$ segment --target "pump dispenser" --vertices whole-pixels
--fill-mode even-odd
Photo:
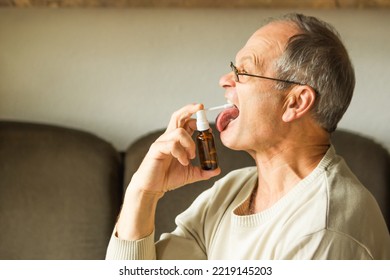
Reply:
[[[196,137],[197,148],[201,167],[204,170],[213,170],[218,168],[217,155],[214,140],[213,134],[211,133],[209,123],[207,119],[205,110],[201,110],[196,113],[197,123],[197,127],[198,133]]]

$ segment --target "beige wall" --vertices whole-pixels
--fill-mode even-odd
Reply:
[[[287,10],[223,10],[131,9],[92,9],[0,9],[0,118],[58,124],[83,129],[97,134],[115,145],[118,149],[123,149],[140,135],[165,126],[172,112],[183,105],[192,102],[203,102],[207,107],[224,103],[223,90],[218,87],[218,78],[228,70],[229,62],[264,18],[281,14]],[[306,9],[305,13],[316,15],[331,23],[339,30],[349,50],[356,69],[357,81],[355,95],[350,108],[339,126],[370,135],[390,150],[390,112],[389,108],[390,94],[390,10],[326,10],[316,11]]]

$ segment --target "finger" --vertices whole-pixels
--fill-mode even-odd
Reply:
[[[191,117],[194,114],[198,111],[204,109],[203,104],[189,104],[180,109],[174,113],[172,115],[169,123],[167,129],[167,131],[171,131],[177,128],[183,128]]]
[[[176,159],[184,166],[186,166],[190,164],[190,161],[189,156],[187,151],[181,144],[177,142],[173,142],[170,148],[171,150],[171,155]]]
[[[194,159],[196,156],[196,145],[190,134],[183,128],[179,129],[178,129],[176,133],[177,133],[176,139],[178,140],[180,144],[185,150],[189,159]]]
[[[197,131],[196,120],[194,119],[189,119],[185,125],[184,128],[190,136],[194,134],[192,133],[194,133],[196,129]]]
[[[221,169],[219,167],[213,170],[205,170],[201,169],[201,176],[203,180],[207,180],[220,174],[221,173]]]
[[[154,144],[154,150],[156,151],[160,149],[160,152],[165,155],[171,155],[184,165],[188,165],[190,159],[196,158],[196,147],[195,143],[192,138],[184,128],[179,128],[171,132],[163,134]]]
[[[182,165],[188,165],[189,161],[188,156],[186,151],[179,143],[170,141],[160,141],[153,143],[149,151],[148,155],[152,158],[158,160],[166,160],[175,159],[179,161]]]

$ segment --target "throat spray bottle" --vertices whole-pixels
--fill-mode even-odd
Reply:
[[[213,170],[218,168],[217,154],[216,151],[214,139],[213,135],[210,129],[209,123],[207,119],[205,110],[201,110],[196,113],[197,123],[196,122],[198,133],[196,136],[196,141],[201,168],[204,170]]]

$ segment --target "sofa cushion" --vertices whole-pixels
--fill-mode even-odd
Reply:
[[[122,194],[122,165],[119,153],[108,143],[94,135],[73,129],[39,124],[1,121],[0,129],[0,259],[103,259],[121,202]]]

